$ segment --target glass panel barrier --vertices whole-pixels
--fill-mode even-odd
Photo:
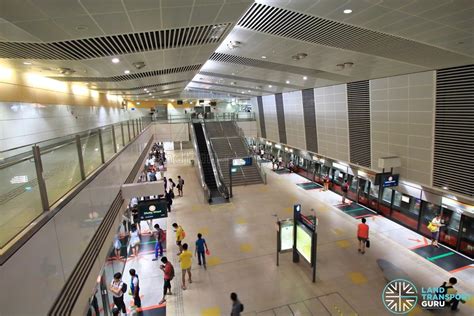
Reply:
[[[81,181],[80,167],[76,142],[74,137],[71,137],[67,142],[55,148],[47,149],[40,147],[41,151],[41,158],[43,166],[43,177],[45,181],[49,202],[49,206],[53,204],[63,196]]]
[[[461,218],[461,214],[453,211],[449,209],[443,207],[442,212],[442,222],[445,226],[441,227],[440,232],[439,241],[453,248],[456,248],[458,239],[460,222]]]
[[[116,144],[116,148],[117,152],[121,150],[123,147],[122,132],[120,124],[115,124],[114,126],[115,136]]]
[[[403,194],[397,191],[394,191],[394,200],[392,208],[392,218],[406,225],[415,230],[417,229],[418,221],[419,214],[421,205],[421,201],[420,199]]]
[[[81,138],[82,153],[84,162],[84,168],[86,176],[90,174],[102,164],[100,150],[100,146],[98,132],[99,131],[95,130],[82,137]]]
[[[0,247],[3,248],[7,242],[13,238],[43,212],[37,180],[34,159],[30,156],[32,158],[23,160],[15,164],[0,166]]]
[[[422,211],[420,223],[419,232],[424,235],[427,236],[431,237],[431,233],[428,229],[427,226],[430,221],[438,214],[440,214],[441,208],[439,205],[437,205],[424,201],[422,201]]]
[[[474,218],[470,217],[466,215],[462,215],[462,221],[461,219],[462,224],[460,240],[460,246],[459,248],[460,252],[470,257],[470,258],[474,258]]]
[[[101,130],[102,136],[102,142],[104,154],[105,161],[108,161],[114,154],[112,131],[111,126],[104,128]]]

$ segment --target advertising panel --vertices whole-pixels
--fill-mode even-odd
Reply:
[[[297,230],[296,235],[297,240],[296,241],[296,248],[299,253],[310,263],[311,263],[311,253],[312,235],[307,229],[300,224],[296,225]]]
[[[281,251],[291,250],[293,246],[293,227],[294,225],[292,220],[287,220],[285,221],[281,221],[280,232],[281,247],[280,250]]]

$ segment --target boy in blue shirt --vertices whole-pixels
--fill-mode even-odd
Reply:
[[[206,243],[205,239],[202,238],[202,234],[200,233],[199,232],[197,236],[198,238],[195,244],[196,245],[195,250],[195,255],[197,255],[198,259],[198,264],[201,265],[201,262],[204,267],[206,270],[206,261],[205,257],[206,251],[208,251],[207,243]]]

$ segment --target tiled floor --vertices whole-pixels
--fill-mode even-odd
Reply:
[[[184,292],[179,287],[179,266],[176,260],[172,231],[168,235],[168,255],[173,259],[177,273],[172,285],[176,293],[167,300],[167,315],[209,316],[230,314],[230,292],[237,292],[246,309],[244,315],[355,315],[391,315],[385,308],[380,298],[386,282],[377,260],[384,259],[392,264],[419,286],[438,286],[452,275],[407,248],[423,244],[423,238],[411,231],[380,216],[369,217],[372,245],[365,255],[357,253],[356,226],[358,220],[338,209],[341,197],[333,193],[316,190],[303,190],[295,184],[306,181],[298,175],[267,172],[268,185],[258,185],[235,187],[232,203],[210,206],[205,203],[194,169],[189,166],[193,154],[176,152],[168,155],[170,161],[167,174],[175,179],[179,173],[185,180],[184,197],[175,199],[174,208],[168,219],[168,228],[173,221],[181,224],[186,232],[186,241],[193,247],[197,232],[203,233],[211,251],[206,271],[193,260],[193,282]],[[292,263],[291,253],[280,254],[280,266],[276,267],[276,242],[275,215],[281,218],[291,217],[294,203],[302,203],[303,213],[314,207],[319,220],[317,274],[316,283],[312,283],[310,267],[303,260],[298,264]],[[145,255],[137,269],[142,278],[142,289],[144,306],[157,304],[161,297],[161,285],[162,273],[151,261],[151,255]],[[466,269],[453,274],[459,279],[459,292],[474,293],[474,269]],[[474,305],[472,301],[462,305],[457,315],[474,315]],[[417,307],[411,315],[429,315],[432,314]]]

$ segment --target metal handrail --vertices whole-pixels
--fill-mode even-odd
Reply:
[[[196,154],[198,167],[196,170],[198,174],[198,176],[201,181],[201,185],[203,189],[205,196],[207,196],[208,200],[208,202],[211,198],[211,193],[206,182],[205,181],[203,174],[204,174],[202,166],[199,149],[198,150],[197,141],[195,135],[194,127],[192,123],[190,123],[191,127],[191,140]]]
[[[240,138],[243,143],[244,147],[249,155],[250,156],[254,157],[254,159],[256,162],[257,169],[261,177],[265,184],[267,184],[266,175],[265,171],[261,167],[257,158],[258,156],[251,152],[248,146],[244,141],[245,137],[243,130],[241,127],[240,128],[234,120],[233,123],[237,131]]]
[[[225,199],[230,197],[229,191],[226,185],[225,184],[224,178],[222,174],[222,172],[218,166],[218,159],[215,152],[214,147],[213,149],[212,144],[210,141],[207,136],[207,132],[205,128],[205,123],[200,123],[202,124],[203,132],[205,139],[213,171],[219,191],[225,195]],[[223,192],[220,191],[222,190]]]

